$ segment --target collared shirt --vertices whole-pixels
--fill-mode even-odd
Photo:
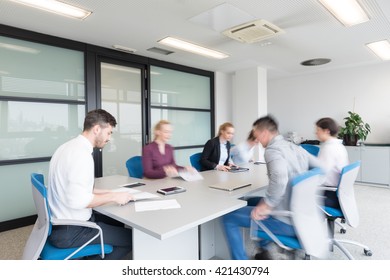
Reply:
[[[342,140],[334,138],[332,138],[320,144],[320,150],[318,155],[318,159],[324,164],[324,168],[326,173],[326,178],[324,184],[326,186],[330,186],[334,187],[338,185],[342,168],[349,164],[348,154],[346,149],[342,143]]]
[[[240,143],[236,146],[231,149],[231,156],[235,164],[239,165],[248,163],[249,161],[253,159],[254,155],[254,150],[255,146],[253,146],[249,145],[248,141],[246,141]]]
[[[222,142],[220,140],[220,156],[218,165],[224,165],[228,157],[227,142],[228,141]]]
[[[72,219],[85,221],[90,219],[92,213],[92,209],[87,207],[93,199],[94,173],[94,161],[92,155],[93,147],[89,140],[80,134],[79,136],[61,145],[55,152],[50,162],[48,181],[48,202],[53,218],[64,219]]]

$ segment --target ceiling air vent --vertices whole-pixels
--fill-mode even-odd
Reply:
[[[253,21],[240,25],[234,27],[224,31],[223,34],[231,38],[239,41],[245,43],[254,43],[263,40],[268,39],[277,35],[284,33],[284,31],[278,27],[271,23],[265,20],[261,19],[262,20],[257,20]]]

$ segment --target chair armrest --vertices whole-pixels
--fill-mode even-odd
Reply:
[[[101,230],[100,225],[99,227],[96,223],[88,221],[84,221],[68,219],[51,219],[52,226],[53,225],[65,225],[80,226],[92,228],[95,228]]]
[[[104,245],[103,232],[100,226],[93,222],[88,221],[84,221],[68,219],[56,219],[52,218],[51,221],[52,225],[63,225],[80,226],[85,227],[94,228],[98,230],[98,233],[67,257],[66,259],[69,259],[88,245],[94,240],[100,236],[101,255],[103,259],[105,256],[104,249]]]
[[[274,210],[275,211],[270,211],[272,212],[268,215],[275,216],[281,216],[290,217],[292,216],[292,212],[290,211]]]
[[[337,191],[337,187],[320,187],[322,186],[318,187],[320,189],[318,190],[329,191]]]
[[[257,220],[251,219],[251,232],[253,231],[253,227],[256,225],[257,225],[273,240],[276,244],[282,248],[287,250],[291,250],[292,249],[288,247],[283,244],[268,228],[263,224],[261,220]],[[287,211],[280,211],[283,212],[289,212]]]

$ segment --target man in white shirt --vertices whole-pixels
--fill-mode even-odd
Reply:
[[[107,190],[94,190],[94,171],[93,148],[103,148],[110,140],[113,128],[117,125],[115,118],[105,110],[97,109],[88,113],[84,121],[84,128],[82,134],[60,146],[54,154],[50,162],[48,181],[48,202],[53,218],[64,219],[70,219],[96,222],[102,229],[105,243],[111,245],[115,248],[111,254],[106,255],[105,259],[121,259],[131,251],[132,245],[132,231],[115,222],[108,224],[109,218],[93,212],[92,208],[111,202],[122,205],[132,200],[132,196],[125,192],[114,192]],[[79,247],[97,234],[96,229],[77,226],[54,226],[48,240],[55,246],[60,248]],[[99,237],[91,243],[101,243]]]

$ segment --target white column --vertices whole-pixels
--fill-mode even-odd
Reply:
[[[259,67],[255,67],[237,71],[236,70],[233,80],[232,107],[232,117],[235,128],[235,137],[233,142],[238,143],[245,140],[251,128],[254,121],[258,118],[267,114],[267,73],[266,69]],[[261,147],[256,154],[256,160],[262,160],[263,154],[263,150]]]

